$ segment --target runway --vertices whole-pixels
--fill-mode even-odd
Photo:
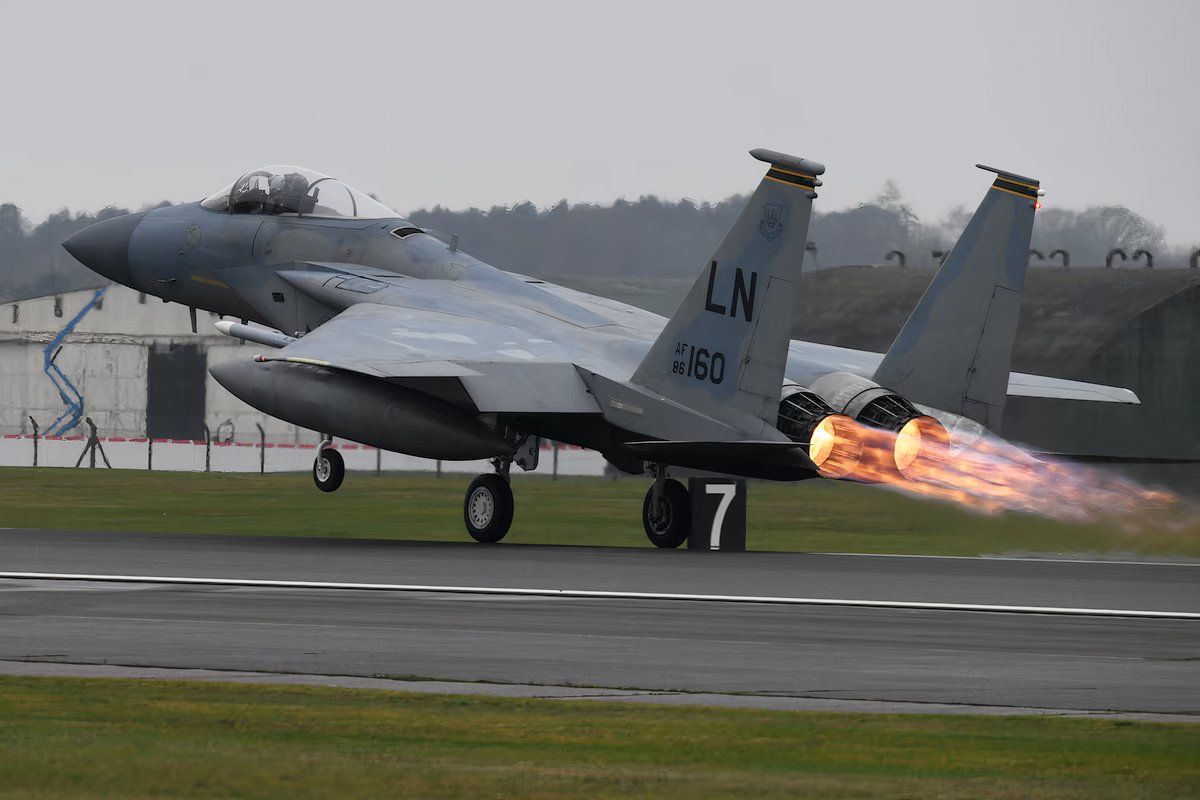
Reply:
[[[1200,716],[1200,620],[964,612],[917,608],[821,606],[625,597],[579,597],[284,587],[11,579],[0,581],[0,661],[83,664],[503,683],[543,687],[585,686],[742,697],[771,695],[787,707],[834,701],[868,707],[1062,709]],[[474,587],[724,595],[1200,613],[1200,565],[701,552],[340,540],[11,530],[0,532],[0,565],[3,571]]]

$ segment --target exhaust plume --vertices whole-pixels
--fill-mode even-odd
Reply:
[[[901,440],[896,433],[868,427],[860,432],[864,445],[864,456],[849,479],[883,484],[907,494],[952,502],[985,513],[1012,511],[1031,513],[1062,521],[1087,522],[1171,509],[1180,504],[1180,498],[1170,491],[1147,488],[1130,479],[1087,466],[1034,455],[997,437],[986,435],[969,442],[952,443],[928,436],[919,441],[920,455],[912,456],[913,440]],[[902,474],[896,467],[896,454],[901,452],[912,461]]]

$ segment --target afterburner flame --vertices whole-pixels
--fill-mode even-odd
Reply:
[[[1012,510],[1039,514],[1058,519],[1084,521],[1170,507],[1180,502],[1172,492],[1145,488],[1133,481],[1095,468],[1036,457],[1012,444],[991,436],[952,445],[940,424],[927,417],[937,428],[919,424],[910,429],[914,419],[898,433],[857,425],[863,455],[849,477],[854,480],[883,484],[907,494],[949,501],[989,513]]]
[[[811,432],[808,450],[809,458],[818,468],[819,474],[828,478],[840,478],[851,474],[859,464],[863,451],[863,446],[859,431],[865,430],[848,416],[838,414],[830,414],[822,419]]]
[[[904,424],[896,436],[893,448],[893,460],[900,473],[910,478],[919,478],[929,471],[937,469],[939,463],[945,459],[949,442],[949,437],[944,427],[936,420],[927,416],[920,416],[910,420]]]

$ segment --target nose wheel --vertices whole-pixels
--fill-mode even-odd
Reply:
[[[691,499],[688,491],[679,481],[659,478],[647,491],[643,506],[643,522],[646,535],[656,547],[669,549],[679,547],[687,540],[691,525]]]
[[[464,520],[468,533],[477,541],[483,543],[492,543],[500,541],[507,533],[511,525],[514,512],[514,502],[511,486],[500,474],[481,474],[473,480],[467,490],[464,502]]]
[[[345,476],[345,469],[344,460],[340,452],[330,446],[328,441],[323,441],[319,449],[313,467],[313,479],[317,488],[324,492],[334,492],[341,486]]]

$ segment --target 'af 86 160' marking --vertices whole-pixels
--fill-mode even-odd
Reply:
[[[707,381],[713,384],[721,384],[724,378],[726,362],[725,355],[720,352],[711,352],[706,348],[679,342],[675,350],[676,358],[673,363],[673,373],[702,381]]]

